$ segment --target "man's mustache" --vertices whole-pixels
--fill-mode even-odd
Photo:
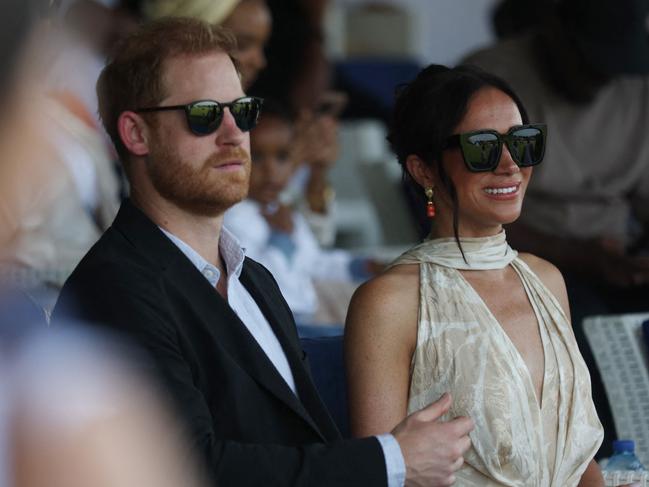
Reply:
[[[227,152],[221,152],[217,154],[214,154],[207,158],[204,163],[204,167],[210,167],[217,166],[223,163],[238,159],[242,161],[245,165],[250,162],[250,154],[244,149],[240,147],[236,147],[226,151]]]

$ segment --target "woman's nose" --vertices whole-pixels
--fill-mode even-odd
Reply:
[[[510,150],[507,144],[503,143],[500,159],[495,171],[497,173],[501,173],[510,174],[515,173],[520,171],[520,168],[513,158],[511,154]]]

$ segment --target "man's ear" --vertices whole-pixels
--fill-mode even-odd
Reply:
[[[405,165],[412,178],[423,188],[434,187],[435,183],[433,176],[433,168],[427,164],[417,155],[412,154],[407,157]]]
[[[119,135],[122,142],[128,151],[137,156],[143,156],[149,154],[148,139],[148,127],[144,120],[137,113],[130,111],[125,111],[120,114],[117,122]]]

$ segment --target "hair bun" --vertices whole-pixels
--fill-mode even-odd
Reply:
[[[418,74],[417,79],[425,79],[445,73],[451,70],[450,68],[444,65],[436,64],[431,64],[425,68]]]

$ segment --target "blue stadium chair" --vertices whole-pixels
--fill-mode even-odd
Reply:
[[[301,338],[302,349],[306,352],[311,368],[313,378],[320,395],[344,438],[350,438],[347,398],[347,387],[343,356],[343,335],[312,338]]]

